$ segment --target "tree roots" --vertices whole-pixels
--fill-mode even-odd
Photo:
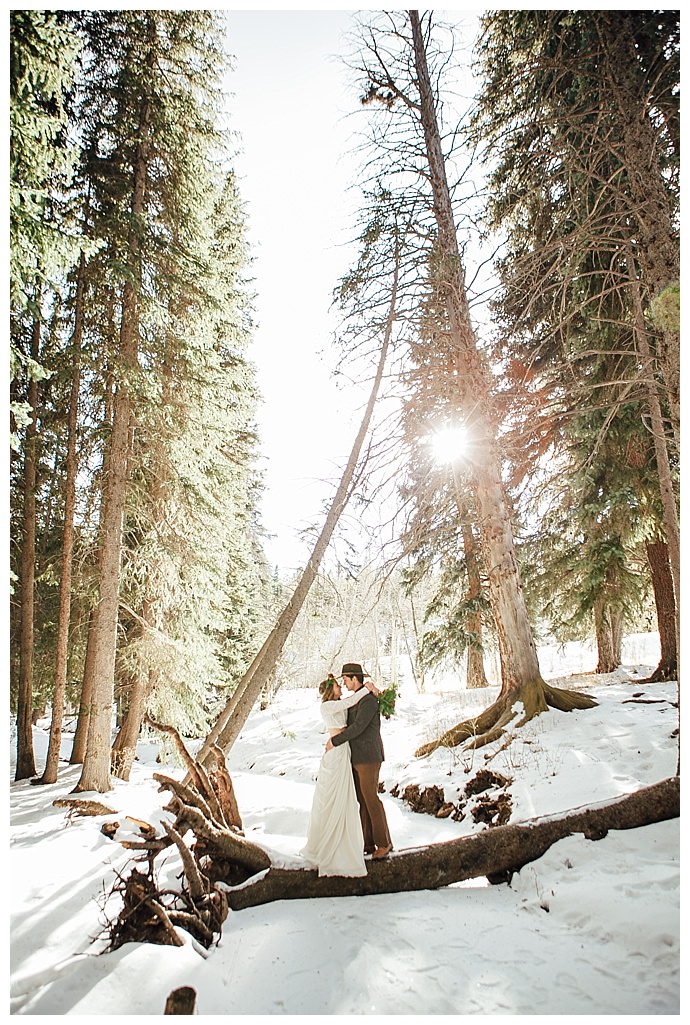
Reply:
[[[119,877],[112,891],[121,897],[123,906],[116,920],[108,925],[109,949],[113,950],[128,941],[145,941],[178,946],[184,942],[178,930],[183,928],[206,949],[219,937],[229,909],[224,890],[216,885],[209,868],[239,883],[270,866],[270,858],[263,850],[245,839],[232,781],[219,748],[213,750],[217,768],[210,772],[190,756],[175,728],[149,721],[152,726],[172,735],[192,781],[189,785],[160,774],[153,774],[162,791],[170,791],[171,799],[165,809],[175,815],[174,824],[163,823],[164,835],[157,835],[155,827],[135,820],[143,839],[120,841],[125,848],[142,852],[136,861],[149,863],[146,872],[134,867],[127,878]],[[156,855],[172,845],[178,849],[182,865],[180,890],[160,889],[155,876],[153,864]],[[104,824],[103,833],[115,840],[119,823]],[[190,829],[194,836],[194,844],[189,847],[183,838]]]
[[[451,728],[435,740],[420,746],[415,753],[416,757],[424,757],[441,747],[449,748],[464,744],[468,750],[485,746],[504,736],[507,725],[515,720],[515,727],[520,728],[537,715],[547,711],[549,707],[562,711],[594,707],[597,703],[594,698],[581,692],[562,689],[547,684],[540,678],[516,690],[499,695],[498,699],[476,718],[466,720]]]

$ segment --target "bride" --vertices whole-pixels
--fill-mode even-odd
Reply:
[[[364,841],[351,764],[350,743],[344,743],[324,753],[319,768],[307,834],[307,843],[301,854],[305,859],[318,867],[319,876],[365,876],[367,872],[364,857]],[[348,710],[368,692],[379,693],[376,687],[369,681],[359,690],[341,700],[341,689],[337,680],[331,674],[318,686],[322,701],[321,714],[331,737],[345,729]]]

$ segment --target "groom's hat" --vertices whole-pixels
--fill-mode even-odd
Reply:
[[[342,666],[341,676],[364,676],[362,665],[355,663],[347,663]]]

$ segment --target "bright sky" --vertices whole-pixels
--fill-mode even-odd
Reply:
[[[305,562],[311,547],[299,541],[299,530],[310,523],[320,524],[322,503],[333,491],[322,482],[338,480],[359,423],[359,409],[347,413],[348,395],[330,378],[337,356],[330,343],[337,319],[328,313],[334,287],[350,265],[346,244],[355,225],[356,195],[348,190],[354,179],[353,122],[345,116],[357,107],[357,98],[346,91],[347,70],[338,58],[345,48],[344,35],[354,26],[352,13],[316,11],[227,11],[229,52],[235,56],[236,70],[227,78],[231,126],[241,134],[241,152],[236,164],[249,219],[249,237],[253,252],[258,325],[252,349],[264,402],[259,415],[266,489],[263,508],[264,525],[276,538],[267,545],[271,561],[287,569]]]
[[[229,51],[235,58],[236,70],[227,77],[231,126],[241,134],[241,151],[236,165],[249,218],[249,237],[253,251],[258,325],[252,350],[264,403],[259,415],[265,488],[262,512],[264,525],[273,538],[267,545],[270,561],[284,569],[304,564],[314,541],[301,541],[298,532],[308,525],[321,526],[324,501],[330,498],[348,457],[367,395],[354,396],[345,383],[337,387],[331,375],[338,357],[331,340],[338,320],[329,310],[332,293],[340,277],[350,268],[355,250],[347,245],[355,231],[358,196],[353,184],[357,179],[356,135],[363,129],[358,95],[348,83],[348,72],[341,58],[351,49],[346,36],[355,30],[355,11],[226,11]],[[466,29],[459,35],[464,44],[470,41],[468,30],[478,12],[465,9],[455,12],[437,11],[437,18],[461,21]]]

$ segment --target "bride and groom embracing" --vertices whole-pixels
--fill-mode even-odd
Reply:
[[[366,876],[365,854],[377,860],[386,857],[393,848],[383,805],[378,795],[380,765],[384,758],[380,729],[378,690],[366,677],[359,663],[347,663],[342,667],[341,678],[349,694],[343,698],[340,683],[331,674],[320,686],[322,717],[330,735],[320,764],[309,823],[306,846],[301,852],[304,859],[318,867],[320,876]]]

